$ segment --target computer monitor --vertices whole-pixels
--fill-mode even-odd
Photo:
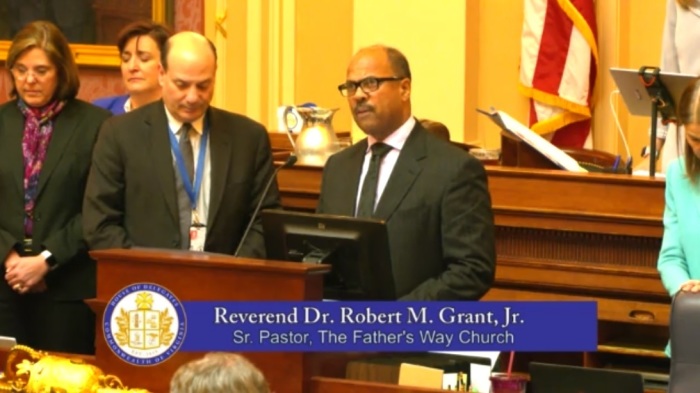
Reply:
[[[324,298],[340,300],[396,300],[396,292],[390,256],[387,230],[384,221],[340,216],[314,214],[275,210],[266,210],[261,212],[267,255],[271,259],[299,262],[331,264],[331,271],[324,279]]]
[[[530,378],[533,393],[644,393],[644,381],[642,375],[638,373],[615,370],[581,367],[565,365],[531,362],[529,366]]]

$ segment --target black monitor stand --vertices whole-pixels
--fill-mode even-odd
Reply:
[[[652,67],[642,66],[639,71],[640,77],[651,99],[652,106],[651,109],[651,123],[649,165],[649,173],[650,177],[655,177],[656,167],[656,161],[658,153],[656,150],[657,128],[658,114],[661,114],[663,124],[676,121],[676,117],[674,101],[670,93],[666,88],[660,78],[660,69],[656,67]]]

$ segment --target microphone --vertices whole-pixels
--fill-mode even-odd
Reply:
[[[270,188],[278,173],[281,169],[290,167],[294,165],[297,161],[297,155],[291,154],[285,162],[275,170],[269,179],[262,193],[259,201],[254,211],[243,235],[235,252],[232,256],[237,257],[245,240],[246,240],[248,234],[259,213],[263,202]]]

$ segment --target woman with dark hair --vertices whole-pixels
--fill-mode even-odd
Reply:
[[[0,228],[0,254],[4,275],[0,283],[0,335],[15,337],[19,343],[45,350],[78,353],[92,353],[94,349],[95,316],[82,300],[95,297],[95,263],[90,259],[82,234],[81,213],[84,190],[91,161],[91,155],[100,125],[111,113],[75,98],[80,86],[77,68],[66,39],[54,24],[43,21],[29,23],[16,34],[9,49],[6,62],[11,84],[10,101],[0,106]]]
[[[680,291],[700,292],[700,245],[697,240],[700,239],[700,179],[700,78],[698,78],[683,92],[678,109],[678,121],[685,129],[684,154],[669,165],[666,174],[665,208],[663,220],[664,226],[663,240],[657,264],[664,287],[672,297]]]
[[[167,40],[172,34],[171,30],[167,27],[149,20],[144,20],[131,23],[123,28],[119,34],[117,44],[121,59],[121,70],[123,81],[129,94],[104,98],[94,101],[95,105],[109,110],[115,114],[122,114],[157,100],[161,98],[161,89],[159,81],[161,53]]]

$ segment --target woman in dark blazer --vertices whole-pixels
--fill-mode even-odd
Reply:
[[[0,216],[0,259],[4,266],[4,276],[0,283],[0,335],[15,337],[19,343],[45,350],[78,353],[94,353],[95,316],[82,300],[95,297],[95,263],[89,257],[82,234],[81,213],[83,196],[93,148],[100,125],[111,113],[75,98],[79,89],[78,71],[66,39],[53,23],[37,21],[27,25],[15,36],[9,49],[6,64],[10,76],[12,100],[0,106]]]

